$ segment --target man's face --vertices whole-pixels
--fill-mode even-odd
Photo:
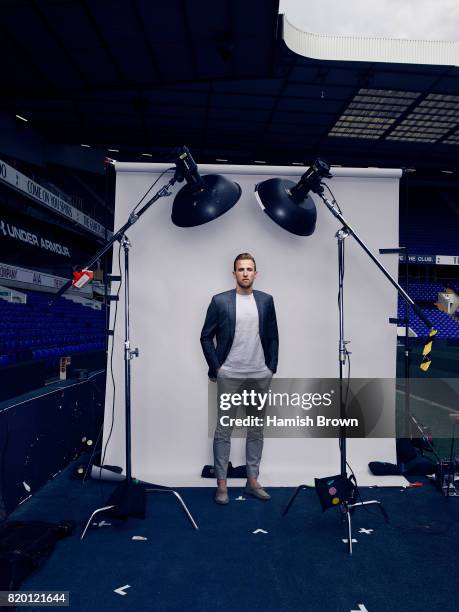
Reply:
[[[251,259],[243,259],[236,262],[236,270],[232,273],[235,277],[237,285],[243,289],[248,289],[252,287],[254,281],[257,274],[255,270],[254,263]]]

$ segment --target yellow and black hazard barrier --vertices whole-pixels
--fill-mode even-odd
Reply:
[[[436,336],[438,332],[436,329],[432,328],[426,341],[423,348],[422,353],[423,358],[420,364],[420,369],[425,372],[428,370],[431,363],[431,355],[433,340],[435,336]]]

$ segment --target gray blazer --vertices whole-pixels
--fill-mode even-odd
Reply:
[[[209,367],[209,378],[216,378],[216,371],[225,361],[230,351],[234,339],[236,318],[236,289],[214,295],[209,306],[200,339],[205,358]],[[264,353],[266,366],[275,374],[278,360],[278,330],[274,304],[272,296],[260,291],[254,290],[253,293],[259,316],[259,334]],[[216,345],[213,343],[216,338]]]

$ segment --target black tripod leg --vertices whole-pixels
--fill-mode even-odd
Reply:
[[[280,516],[285,517],[294,501],[300,491],[308,488],[308,485],[302,484],[304,485],[299,485],[290,499],[287,505]]]
[[[381,512],[384,517],[386,523],[388,523],[390,522],[389,517],[382,504],[380,503],[379,502],[378,506]]]
[[[355,504],[356,507],[360,506],[371,505],[376,505],[379,509],[384,518],[386,523],[389,523],[389,517],[382,504],[380,501],[372,500],[373,501],[368,501],[360,503]]]

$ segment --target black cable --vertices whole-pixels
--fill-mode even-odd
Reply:
[[[345,243],[343,239],[342,253],[340,253],[339,268],[339,290],[337,299],[338,303],[338,307],[341,308],[341,297],[344,286],[345,260],[344,252],[345,248]],[[350,375],[351,371],[350,354],[346,347],[346,344],[344,344],[344,350],[346,357],[348,367],[347,378],[347,385],[344,403],[345,413],[347,410],[348,398],[350,386]],[[341,440],[339,440],[339,445],[340,451],[342,446],[341,444]],[[344,343],[344,337],[343,340]]]
[[[339,256],[339,279],[338,277],[339,285],[339,290],[337,298],[339,309],[341,306],[341,298],[340,298],[342,291],[343,293],[344,285],[345,261],[345,257],[344,253],[345,249],[345,243],[343,238],[342,243],[342,251]]]
[[[92,463],[95,456],[95,455],[99,441],[101,437],[103,430],[104,422],[103,424],[103,420],[99,430],[96,441],[94,445],[93,450],[91,454],[87,465],[86,468],[82,482],[82,486],[83,486],[85,482],[89,472],[90,467],[92,467]]]
[[[136,209],[137,209],[147,196],[160,179],[168,172],[169,172],[176,169],[174,167],[170,167],[161,173],[149,188],[140,200],[135,206],[129,215],[129,217],[130,217],[135,214]]]
[[[340,252],[339,263],[339,289],[337,301],[340,310],[342,306],[342,298],[344,287],[345,261],[345,241],[342,239],[342,248]],[[351,364],[350,353],[346,346],[344,338],[343,339],[343,349],[346,357],[347,367],[347,384],[344,399],[344,413],[347,414],[350,385],[351,369]],[[349,468],[354,478],[356,490],[361,500],[360,494],[355,474],[347,460],[346,459],[346,464]],[[342,450],[341,437],[339,440],[339,449]],[[328,190],[332,193],[330,189],[327,185]],[[333,194],[332,195],[333,199],[335,200]]]
[[[110,374],[113,388],[112,405],[111,423],[109,432],[101,458],[101,464],[99,470],[99,482],[101,497],[103,496],[102,492],[101,483],[102,468],[104,464],[105,457],[108,445],[113,431],[114,423],[114,417],[116,393],[116,386],[113,371],[113,360],[114,344],[118,305],[118,299],[115,302],[115,310],[113,322],[113,328],[112,343],[110,355]],[[119,244],[118,253],[118,264],[120,280],[116,296],[118,297],[120,292],[123,280],[121,268],[121,244]]]
[[[96,441],[94,445],[93,444],[93,449],[87,464],[85,472],[82,481],[82,486],[84,485],[88,475],[89,469],[91,467],[94,457],[96,453],[98,444],[103,430],[103,421],[100,427]],[[102,389],[96,384],[92,378],[88,378],[88,382],[90,382],[95,388],[97,392],[102,393]],[[79,456],[77,454],[75,458]]]
[[[5,416],[6,425],[5,440],[3,446],[1,457],[0,472],[0,481],[1,485],[0,492],[0,510],[4,515],[0,522],[6,521],[7,517],[6,509],[4,501],[3,494],[5,490],[5,465],[6,451],[8,446],[9,440],[9,428],[8,417]]]
[[[339,205],[332,191],[326,182],[322,184],[327,188],[331,195],[333,200],[333,204],[335,205],[338,210],[340,214],[342,214],[342,210],[341,210]]]
[[[355,489],[358,496],[359,500],[366,512],[371,513],[363,502],[355,473],[352,468],[348,461],[346,459],[346,464],[350,471],[354,479],[355,485]]]
[[[347,378],[347,385],[344,402],[344,410],[347,415],[348,399],[349,392],[350,386],[350,378],[351,368],[350,353],[345,346],[344,348],[347,360],[348,367]],[[355,475],[347,461],[346,462],[349,468],[355,477]],[[341,451],[341,439],[339,439],[339,448]]]
[[[116,386],[113,371],[113,363],[114,341],[116,326],[118,307],[118,300],[115,301],[115,312],[113,322],[113,327],[112,344],[110,354],[110,374],[112,382],[113,392],[110,430],[101,456],[99,471],[99,484],[101,497],[103,497],[101,482],[102,471],[109,442],[111,438],[114,426],[114,417],[116,394]],[[176,168],[170,167],[162,172],[152,184],[134,207],[129,215],[130,218],[142,203],[161,178],[168,172]],[[119,244],[118,253],[118,267],[120,279],[116,297],[119,297],[123,279],[121,269],[121,244]],[[103,431],[104,423],[102,423],[98,436],[83,479],[83,485],[86,477],[97,447],[98,442]]]

